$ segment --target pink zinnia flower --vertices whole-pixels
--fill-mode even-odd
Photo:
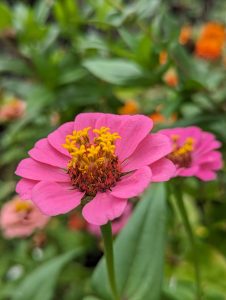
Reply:
[[[128,203],[122,215],[118,218],[112,221],[112,231],[113,235],[115,235],[119,233],[127,223],[132,213],[132,204],[130,203]],[[101,235],[101,232],[100,227],[92,224],[88,224],[87,226],[87,230],[92,234],[98,237],[102,236]]]
[[[12,199],[12,200],[5,203],[2,208],[0,214],[0,226],[3,232],[3,235],[7,238],[22,237],[26,237],[32,234],[36,229],[40,229],[44,227],[47,223],[49,221],[49,217],[43,215],[35,205],[30,201],[26,200],[22,200],[17,196]]]
[[[172,142],[173,150],[167,157],[173,162],[174,162],[177,168],[176,176],[195,176],[204,181],[208,181],[216,179],[216,171],[222,168],[223,164],[222,157],[220,152],[216,150],[221,146],[221,142],[217,141],[214,135],[208,132],[203,131],[199,128],[194,126],[193,127],[169,129],[161,130],[161,134],[162,133],[170,137]]]
[[[40,209],[44,213],[50,216],[67,213],[76,207],[82,202],[84,218],[90,223],[97,225],[102,225],[120,216],[123,212],[127,204],[127,199],[139,195],[151,182],[166,181],[173,175],[175,168],[171,161],[164,157],[172,151],[169,138],[161,134],[149,134],[152,127],[152,121],[147,117],[140,115],[129,116],[125,115],[121,116],[101,113],[84,113],[77,116],[74,122],[65,123],[47,137],[37,142],[33,149],[29,151],[30,158],[22,160],[16,170],[16,174],[23,177],[18,184],[16,189],[22,198],[31,199]]]

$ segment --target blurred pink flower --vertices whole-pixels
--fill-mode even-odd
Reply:
[[[36,229],[40,229],[44,227],[47,223],[49,221],[49,217],[46,216],[41,213],[38,208],[34,206],[33,202],[26,200],[22,200],[16,195],[12,200],[5,203],[2,208],[0,214],[0,226],[3,232],[3,235],[7,238],[21,237],[25,237],[31,235]]]
[[[65,123],[47,137],[37,142],[29,152],[30,157],[21,161],[16,170],[17,175],[23,177],[19,182],[16,189],[22,198],[32,200],[44,214],[52,216],[66,213],[83,203],[83,216],[90,223],[96,225],[102,225],[121,216],[127,204],[128,198],[134,197],[142,193],[151,182],[168,181],[176,171],[173,163],[164,157],[172,151],[170,140],[163,134],[149,134],[154,123],[147,117],[142,115],[130,116],[126,115],[120,116],[111,114],[95,113],[84,113],[78,115],[73,122]]]
[[[0,107],[0,121],[5,122],[3,121],[8,121],[20,118],[24,115],[26,108],[26,102],[16,98],[11,99],[13,100],[7,102]]]
[[[214,135],[208,132],[203,131],[198,127],[192,126],[194,127],[168,129],[162,130],[161,129],[161,133],[166,135],[171,138],[173,150],[168,156],[169,159],[174,162],[177,168],[176,176],[195,176],[204,181],[208,181],[216,179],[216,171],[221,169],[223,165],[222,156],[220,152],[216,150],[221,146],[221,142],[217,141]]]
[[[118,218],[112,221],[112,231],[113,235],[115,235],[119,233],[127,223],[132,213],[132,204],[128,202],[128,203],[122,215]],[[92,234],[98,237],[100,237],[101,236],[101,232],[100,227],[92,224],[88,224],[87,226],[87,230]]]

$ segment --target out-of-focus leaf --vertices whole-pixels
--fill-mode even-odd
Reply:
[[[39,267],[26,277],[15,290],[13,294],[11,300],[48,300],[52,299],[54,293],[54,289],[60,272],[64,265],[68,263],[73,257],[80,255],[82,249],[77,249],[64,254],[54,258],[48,262]]]
[[[0,201],[1,201],[7,197],[12,193],[15,187],[15,182],[11,182],[7,181],[7,182],[0,181],[0,192],[1,190],[0,197]]]
[[[12,17],[9,7],[3,3],[0,3],[0,33],[2,30],[9,29],[11,27],[12,23]]]
[[[39,21],[37,22],[44,23],[47,19],[51,8],[54,3],[54,1],[50,0],[38,0],[35,6],[35,11],[36,19]]]
[[[152,17],[161,3],[161,0],[140,0],[138,1],[137,1],[135,6],[136,8],[135,10],[139,18],[140,19],[148,17]]]
[[[74,69],[69,69],[64,71],[60,76],[58,80],[58,83],[61,84],[67,84],[75,82],[78,80],[82,79],[86,74],[87,73],[84,69],[78,68],[72,68]]]
[[[159,299],[163,272],[164,251],[166,235],[165,229],[166,221],[166,215],[165,190],[163,184],[159,184],[155,186],[151,186],[141,199],[136,210],[126,226],[117,238],[114,249],[115,253],[116,280],[120,293],[125,299],[138,300],[150,299],[155,300]],[[93,287],[102,298],[111,299],[107,277],[105,264],[105,260],[102,259],[95,272],[93,278]]]
[[[19,59],[14,58],[7,56],[1,55],[0,60],[0,72],[13,72],[14,74],[23,75],[31,75],[31,73],[28,66],[27,66],[25,62]]]
[[[136,64],[130,61],[125,60],[121,59],[103,59],[97,58],[99,59],[90,59],[83,62],[83,66],[89,70],[92,74],[101,79],[104,81],[115,84],[122,85],[126,84],[133,80],[141,78],[143,74],[141,68]]]

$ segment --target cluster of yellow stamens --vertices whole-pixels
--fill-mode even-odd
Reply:
[[[173,150],[168,156],[168,158],[172,160],[174,163],[180,167],[188,167],[191,165],[192,159],[191,153],[193,153],[195,140],[191,137],[186,138],[186,139],[183,145],[179,145],[178,141],[179,143],[180,136],[175,134],[171,136],[171,139],[173,143]]]
[[[19,213],[23,212],[24,213],[28,213],[32,210],[32,206],[30,202],[29,201],[25,201],[17,200],[19,201],[15,201],[15,211]]]
[[[115,141],[120,138],[121,138],[118,133],[111,133],[109,127],[102,127],[99,129],[93,129],[92,131],[94,136],[92,141],[90,141],[89,133],[91,126],[78,131],[74,130],[72,134],[66,136],[66,140],[63,146],[71,154],[71,159],[68,164],[68,171],[73,185],[83,191],[90,195],[94,195],[99,191],[104,191],[114,185],[117,180],[118,182],[120,175],[120,168],[117,157],[115,154]]]

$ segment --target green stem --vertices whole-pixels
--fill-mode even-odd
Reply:
[[[104,249],[106,261],[107,270],[109,283],[112,291],[113,297],[114,300],[120,300],[120,298],[117,289],[115,277],[114,262],[113,243],[112,230],[111,226],[111,222],[109,222],[105,225],[101,226],[101,230],[104,243]]]
[[[190,223],[186,209],[181,191],[179,187],[176,187],[176,192],[175,190],[177,205],[181,214],[185,229],[187,233],[190,243],[192,251],[193,261],[195,274],[196,284],[196,298],[197,300],[201,300],[202,298],[201,280],[200,275],[200,269],[199,262],[197,254],[197,250],[195,238],[193,234],[192,228]]]

